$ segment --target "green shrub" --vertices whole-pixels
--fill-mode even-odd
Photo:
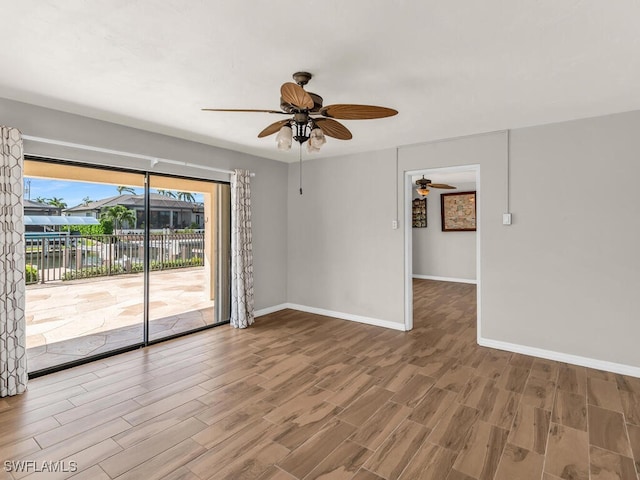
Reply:
[[[151,263],[150,269],[153,271],[167,269],[183,268],[187,267],[196,266],[200,266],[204,265],[202,258],[198,257],[193,257],[188,259],[184,259],[166,260],[162,262],[153,260]],[[144,266],[140,263],[135,265],[136,271],[142,271]],[[134,267],[132,264],[132,271]]]
[[[105,276],[109,275],[109,271],[106,266],[100,266],[98,267],[92,267],[69,271],[62,276],[62,280],[65,281],[86,278],[96,277],[101,276]],[[123,268],[119,265],[115,264],[117,265],[112,265],[110,273],[112,275],[116,275],[124,272]]]
[[[101,219],[99,225],[80,225],[62,226],[60,231],[79,232],[82,236],[98,235],[102,235],[111,234],[113,230],[113,225],[111,221],[105,219]]]
[[[102,276],[126,274],[127,273],[138,273],[143,272],[143,262],[131,262],[129,270],[125,270],[120,264],[114,264],[111,268],[110,273],[106,266],[93,267],[74,270],[67,272],[62,276],[62,280],[64,281]],[[151,261],[151,270],[156,271],[166,269],[184,268],[194,266],[200,266],[204,265],[202,257],[193,257],[189,259],[179,259],[160,262],[156,261]]]
[[[36,267],[32,265],[28,264],[25,269],[25,278],[26,284],[30,284],[39,282],[38,281],[38,272]]]
[[[188,259],[180,259],[164,261],[160,262],[156,261],[151,261],[151,270],[171,269],[175,268],[179,268],[193,266],[200,266],[204,265],[202,258],[198,257],[193,257]]]
[[[137,263],[132,262],[131,265],[130,273],[138,273],[143,272],[143,263],[141,262],[135,262]]]

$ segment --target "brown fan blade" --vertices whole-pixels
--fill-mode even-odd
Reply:
[[[352,139],[352,134],[345,126],[338,122],[334,120],[327,118],[317,118],[319,119],[314,119],[314,123],[322,130],[324,134],[334,138],[344,140],[348,140]]]
[[[314,106],[314,102],[312,98],[303,88],[296,84],[291,82],[283,84],[281,88],[281,96],[284,101],[297,107],[303,109],[312,109]]]
[[[429,187],[441,189],[456,189],[456,187],[445,184],[442,184],[432,183],[427,185]]]
[[[273,134],[279,131],[284,125],[289,123],[291,121],[289,120],[283,120],[276,122],[268,126],[258,134],[258,138],[262,138]]]
[[[282,114],[286,114],[288,113],[282,111],[276,110],[249,109],[223,109],[207,108],[203,108],[202,111],[207,111],[230,112],[258,112],[269,113]]]
[[[336,104],[324,107],[320,110],[320,114],[327,117],[348,120],[371,119],[375,119],[393,116],[399,113],[395,110],[390,108],[376,106],[349,104]]]

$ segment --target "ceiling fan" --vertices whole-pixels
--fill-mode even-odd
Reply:
[[[282,150],[290,150],[293,139],[301,144],[310,141],[307,145],[309,152],[317,152],[326,141],[325,135],[331,137],[342,140],[350,140],[352,136],[351,131],[334,119],[349,120],[375,119],[393,116],[397,114],[396,110],[384,107],[352,104],[336,104],[324,106],[322,97],[314,93],[305,91],[303,87],[307,84],[312,77],[312,73],[304,72],[297,72],[293,74],[294,83],[290,82],[284,83],[281,87],[280,110],[203,108],[202,111],[235,112],[259,112],[292,116],[290,118],[272,123],[259,133],[257,137],[262,138],[278,132],[276,139],[278,148]]]
[[[417,186],[416,192],[420,195],[426,197],[430,192],[429,188],[444,189],[456,189],[456,187],[446,184],[433,183],[423,175],[422,179],[419,179],[415,182]]]

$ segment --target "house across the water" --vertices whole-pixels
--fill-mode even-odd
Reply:
[[[161,229],[165,228],[176,229],[189,228],[200,229],[204,227],[204,207],[202,203],[185,201],[156,193],[149,193],[150,207],[150,229]],[[91,202],[63,210],[63,215],[68,216],[91,217],[99,219],[104,211],[111,207],[120,205],[134,211],[136,219],[133,225],[125,223],[122,228],[129,229],[144,229],[144,195],[122,194]]]

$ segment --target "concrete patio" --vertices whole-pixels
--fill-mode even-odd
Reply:
[[[143,294],[143,274],[128,274],[119,276],[51,283],[27,286],[26,310],[28,367],[31,372],[142,342]],[[203,267],[189,268],[152,272],[150,278],[149,335],[151,341],[215,323],[213,301],[205,298],[205,272]]]

